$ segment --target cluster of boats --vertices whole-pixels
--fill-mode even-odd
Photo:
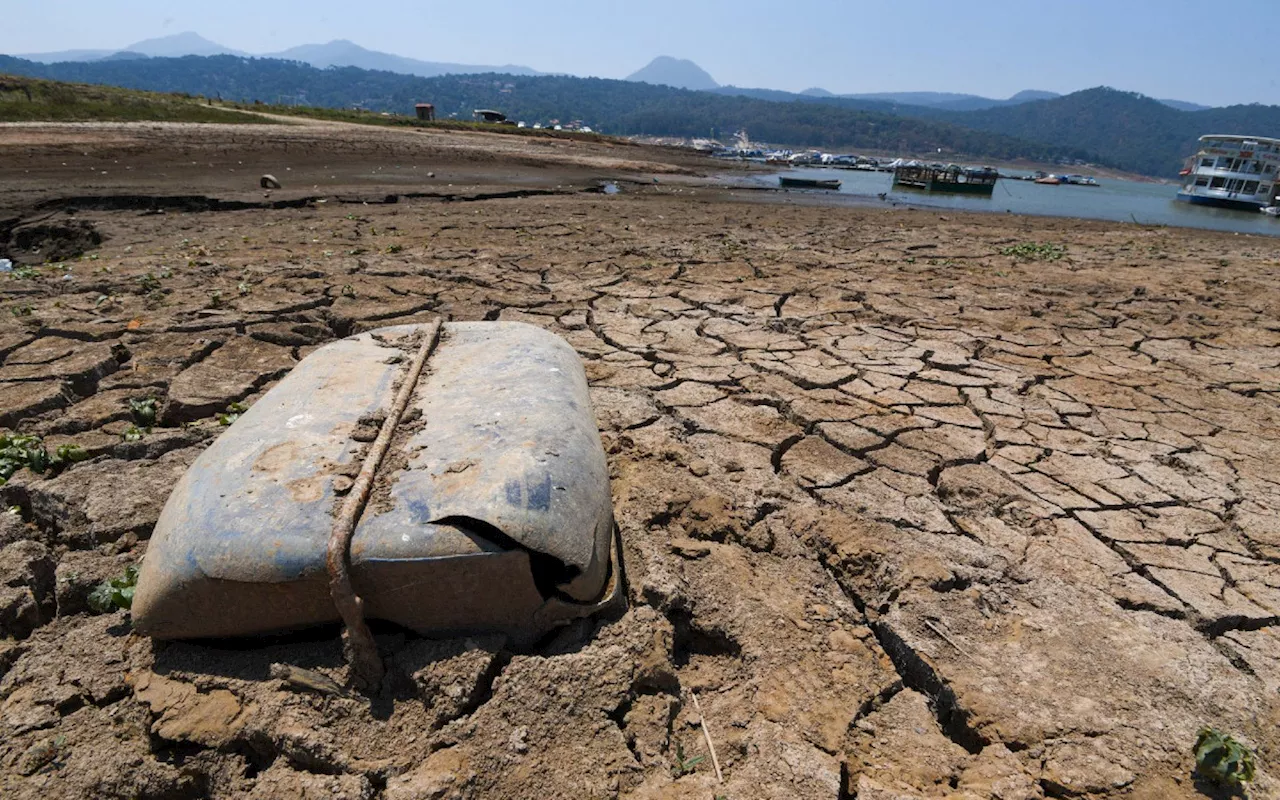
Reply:
[[[1186,181],[1176,197],[1190,203],[1261,212],[1280,219],[1280,139],[1252,136],[1208,135],[1201,137],[1201,150],[1188,159],[1181,175]],[[789,166],[807,166],[893,172],[893,187],[933,192],[948,192],[991,196],[998,178],[1026,181],[1041,185],[1101,186],[1096,178],[1081,174],[1055,174],[1038,171],[1025,175],[1002,175],[992,167],[974,167],[899,159],[885,160],[850,154],[834,154],[811,150],[798,152],[782,149],[768,149],[751,145],[741,133],[737,147],[723,147],[716,143],[715,157]],[[785,188],[839,190],[841,180],[810,177],[779,177],[779,184]]]
[[[722,159],[791,166],[813,166],[866,171],[889,171],[888,167],[878,159],[852,154],[834,154],[811,150],[799,152],[783,149],[773,150],[751,147],[746,148],[725,148],[711,153],[713,157]]]
[[[1020,179],[1028,180],[1041,185],[1075,185],[1096,187],[1100,185],[1095,178],[1078,174],[1059,175],[1046,173],[1042,171],[1036,171],[1031,175]]]

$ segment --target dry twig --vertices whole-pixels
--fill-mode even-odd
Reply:
[[[723,777],[717,756],[707,724],[705,716],[702,711],[696,693],[690,690],[690,695],[693,701],[695,709],[699,715],[701,728],[705,739],[716,775],[718,783],[723,783]]]

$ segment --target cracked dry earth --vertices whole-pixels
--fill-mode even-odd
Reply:
[[[1252,237],[1062,220],[790,206],[660,185],[609,197],[588,194],[165,214],[82,210],[74,217],[105,237],[85,258],[0,284],[7,312],[0,339],[0,424],[84,448],[92,457],[51,478],[21,472],[1,491],[15,511],[0,519],[0,793],[6,797],[687,798],[1185,798],[1213,791],[1194,779],[1191,746],[1201,725],[1215,725],[1251,743],[1263,769],[1252,796],[1275,797],[1280,723],[1280,241]],[[131,633],[126,614],[91,615],[87,591],[140,558],[169,487],[221,428],[213,415],[256,398],[318,344],[365,329],[433,318],[526,320],[567,338],[584,360],[609,461],[630,589],[626,613],[565,631],[530,653],[488,639],[433,642],[392,630],[379,635],[390,677],[373,701],[348,693],[335,630],[265,641],[155,644]],[[139,441],[122,441],[131,397],[162,400],[158,425]],[[1022,262],[998,251],[1021,241],[1064,244],[1065,258]],[[717,784],[692,701],[697,692],[725,777]]]

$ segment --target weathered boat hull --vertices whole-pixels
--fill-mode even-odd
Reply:
[[[781,186],[785,188],[802,188],[832,190],[838,190],[842,185],[841,181],[833,179],[811,179],[780,177],[779,180]]]
[[[917,182],[896,181],[894,186],[922,191],[981,195],[993,195],[994,185],[988,184],[953,183],[939,181]]]
[[[592,613],[619,596],[607,469],[578,356],[563,340],[536,327],[515,323],[449,323],[375,481],[372,499],[358,522],[350,551],[352,580],[369,618],[393,621],[426,635],[500,631],[528,642],[563,621]],[[308,356],[201,455],[175,487],[155,528],[142,569],[133,609],[135,629],[158,638],[224,637],[272,632],[337,621],[324,560],[335,508],[362,458],[370,417],[389,407],[408,347],[422,333],[421,326],[401,326],[359,335],[327,345]]]
[[[1176,196],[1178,200],[1196,205],[1201,205],[1235,210],[1259,212],[1265,205],[1256,201],[1248,201],[1192,194],[1185,192],[1179,192]]]

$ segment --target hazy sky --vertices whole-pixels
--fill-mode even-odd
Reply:
[[[427,60],[488,64],[517,63],[543,71],[622,78],[660,54],[693,59],[723,84],[793,90],[819,86],[839,93],[918,90],[951,91],[1003,97],[1028,88],[1065,92],[1101,85],[1212,105],[1254,102],[1280,104],[1280,70],[1272,43],[1280,25],[1280,1],[1238,0],[1222,6],[1198,0],[845,0],[628,0],[360,0],[3,0],[0,53],[42,52],[78,48],[122,48],[138,40],[191,30],[228,47],[258,53],[341,38],[375,49]]]

